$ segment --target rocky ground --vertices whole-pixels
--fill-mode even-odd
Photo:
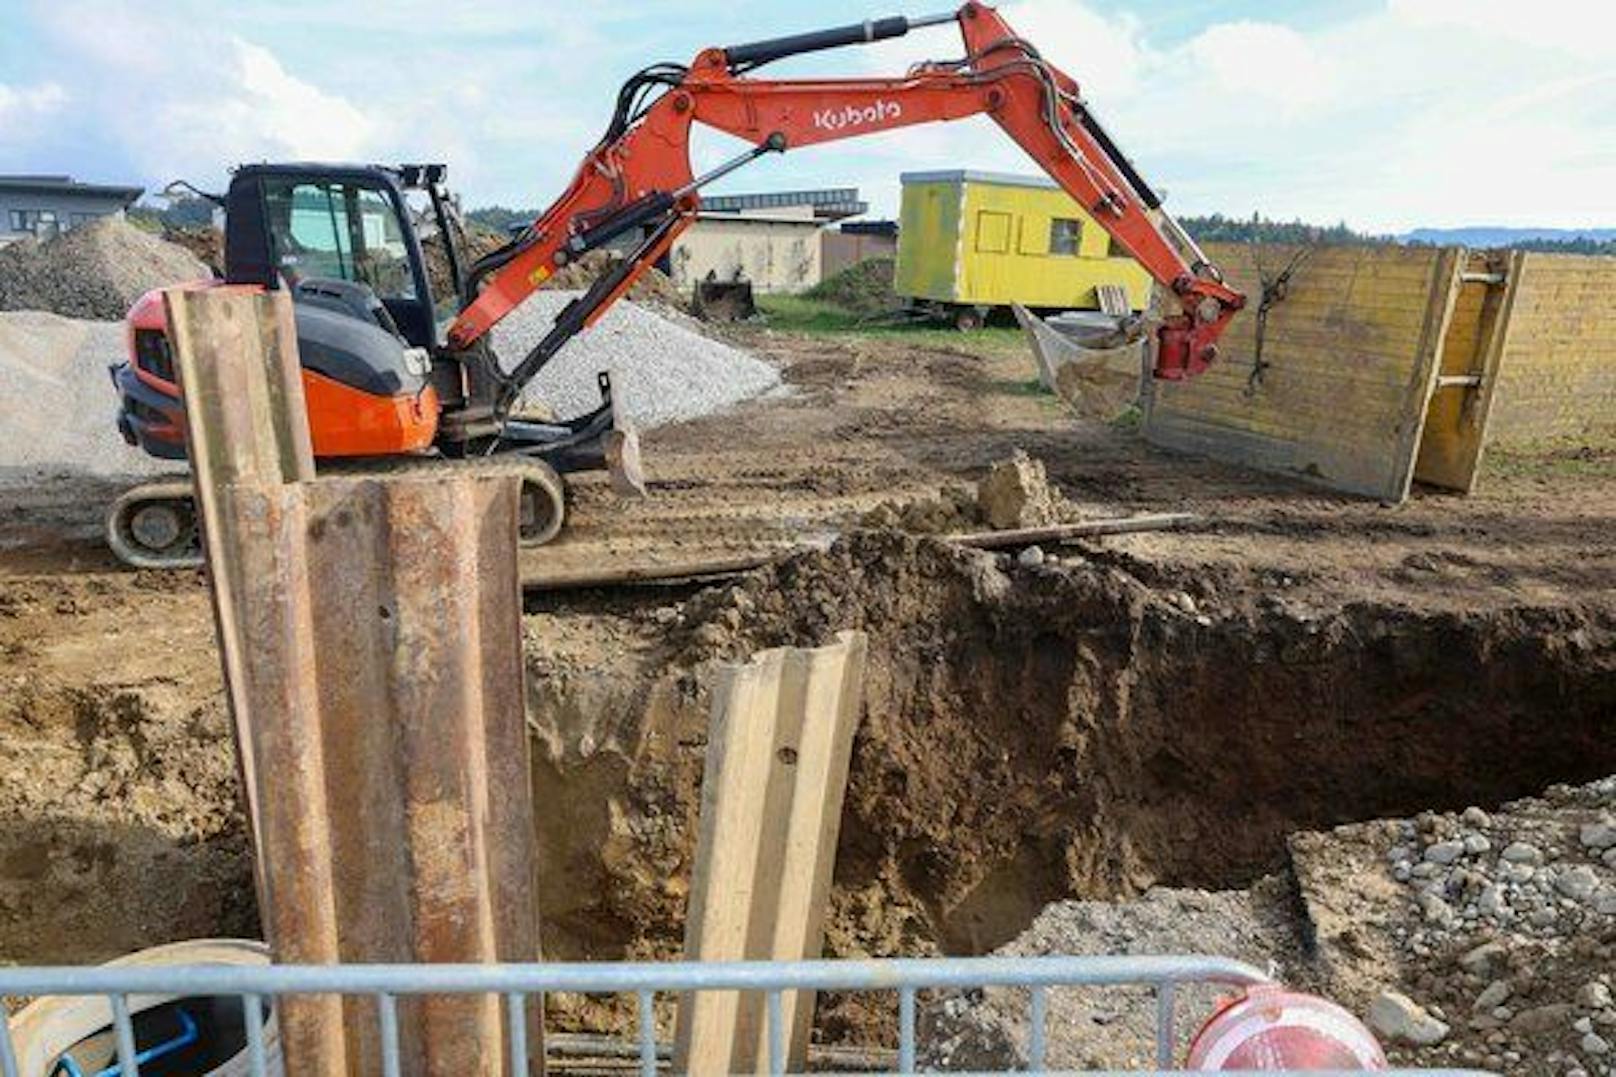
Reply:
[[[1456,813],[1426,812],[1409,819],[1357,825],[1290,841],[1304,897],[1316,928],[1322,981],[1334,994],[1361,1007],[1381,1034],[1400,1045],[1401,1057],[1425,1065],[1473,1065],[1510,1073],[1616,1073],[1616,1007],[1611,1003],[1616,971],[1616,777],[1585,785],[1552,787],[1539,797],[1513,802],[1491,812],[1475,806]]]
[[[825,337],[741,327],[734,342],[781,367],[787,390],[645,438],[652,498],[625,505],[591,480],[577,484],[573,531],[544,557],[561,564],[702,553],[812,535],[826,548],[735,579],[637,590],[533,591],[524,621],[536,787],[554,807],[540,823],[546,946],[556,958],[665,957],[677,952],[713,665],[774,643],[815,642],[841,626],[871,633],[869,700],[855,754],[826,947],[836,955],[986,952],[1008,945],[1158,949],[1200,944],[1266,962],[1366,1014],[1383,991],[1401,992],[1414,1036],[1448,1026],[1434,1047],[1399,1046],[1403,1059],[1501,1061],[1504,1072],[1601,1072],[1590,1034],[1610,1040],[1594,982],[1610,968],[1610,918],[1599,910],[1610,867],[1580,836],[1602,811],[1587,788],[1501,811],[1509,800],[1616,773],[1616,553],[1616,451],[1596,446],[1495,460],[1476,497],[1424,495],[1393,509],[1150,449],[1126,429],[1072,421],[1035,389],[1025,348],[1010,335]],[[251,892],[205,590],[198,575],[120,572],[99,544],[99,515],[117,483],[75,475],[0,492],[0,958],[90,960],[180,936],[253,930]],[[1186,530],[1002,554],[961,551],[927,536],[980,524],[998,503],[976,489],[997,464],[1018,522],[1187,509],[1204,519]],[[821,1004],[820,1035],[842,1043],[890,1038],[890,1007],[830,996]],[[1080,1036],[1071,1057],[1135,1057],[1110,1030],[1134,1019],[1083,1003],[1058,1013]],[[554,1014],[561,1026],[616,1028],[630,1015],[578,1005]],[[1514,958],[1474,975],[1459,959],[1495,938]],[[1517,840],[1540,850],[1530,878],[1503,851]],[[1489,845],[1440,865],[1445,840]]]

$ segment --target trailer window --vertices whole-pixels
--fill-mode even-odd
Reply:
[[[1051,220],[1049,251],[1051,255],[1075,256],[1079,254],[1082,236],[1082,222],[1074,219],[1055,218]]]
[[[401,227],[391,199],[380,190],[341,183],[271,179],[265,183],[265,199],[275,263],[291,281],[313,278],[339,279],[366,283],[380,299],[416,299],[415,281]]]
[[[977,233],[976,250],[985,253],[1008,253],[1010,246],[1011,216],[1006,213],[985,210],[979,212],[977,218]]]

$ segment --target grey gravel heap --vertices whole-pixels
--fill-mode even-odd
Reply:
[[[597,371],[609,371],[619,407],[643,428],[708,415],[779,386],[779,371],[751,354],[715,340],[637,304],[621,300],[596,325],[570,340],[542,371],[522,396],[523,404],[541,403],[567,419],[598,406]],[[538,291],[494,329],[495,350],[509,369],[551,328],[555,315],[579,292]]]
[[[29,481],[42,473],[80,473],[141,476],[184,469],[184,464],[157,460],[125,445],[115,426],[118,398],[108,376],[108,366],[124,358],[126,329],[118,322],[77,320],[41,312],[0,312],[0,397],[24,405],[0,407],[0,482]]]

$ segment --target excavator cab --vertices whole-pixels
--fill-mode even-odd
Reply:
[[[411,180],[418,186],[431,174],[434,191],[443,174],[443,166],[414,166],[407,171],[371,166],[334,166],[291,164],[246,165],[235,173],[226,198],[225,258],[230,282],[273,288],[284,282],[295,291],[306,281],[338,281],[367,286],[385,309],[403,340],[415,347],[432,349],[438,346],[437,306],[420,240],[413,225],[405,193]],[[458,244],[446,221],[438,228],[458,259]],[[457,288],[447,299],[458,305],[461,295]]]

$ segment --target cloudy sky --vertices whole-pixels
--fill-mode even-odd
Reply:
[[[620,80],[651,61],[688,60],[698,49],[888,14],[904,0],[820,0],[816,4],[698,0],[459,0],[396,0],[392,2],[5,0],[0,29],[0,172],[70,172],[82,178],[159,185],[180,176],[218,190],[230,164],[253,159],[445,160],[469,204],[545,205],[602,130]],[[1456,225],[1616,226],[1616,3],[1603,0],[1022,0],[1000,5],[1010,22],[1076,79],[1124,147],[1180,213],[1266,214],[1385,231]],[[895,210],[900,170],[968,167],[1027,172],[1028,166],[990,123],[972,119],[768,159],[726,184],[726,190],[858,185],[880,213]],[[957,33],[943,27],[879,46],[775,64],[768,75],[900,73],[912,61],[958,54]],[[722,158],[727,148],[715,135],[697,144],[698,164]],[[949,0],[912,0],[901,13],[925,14]]]

